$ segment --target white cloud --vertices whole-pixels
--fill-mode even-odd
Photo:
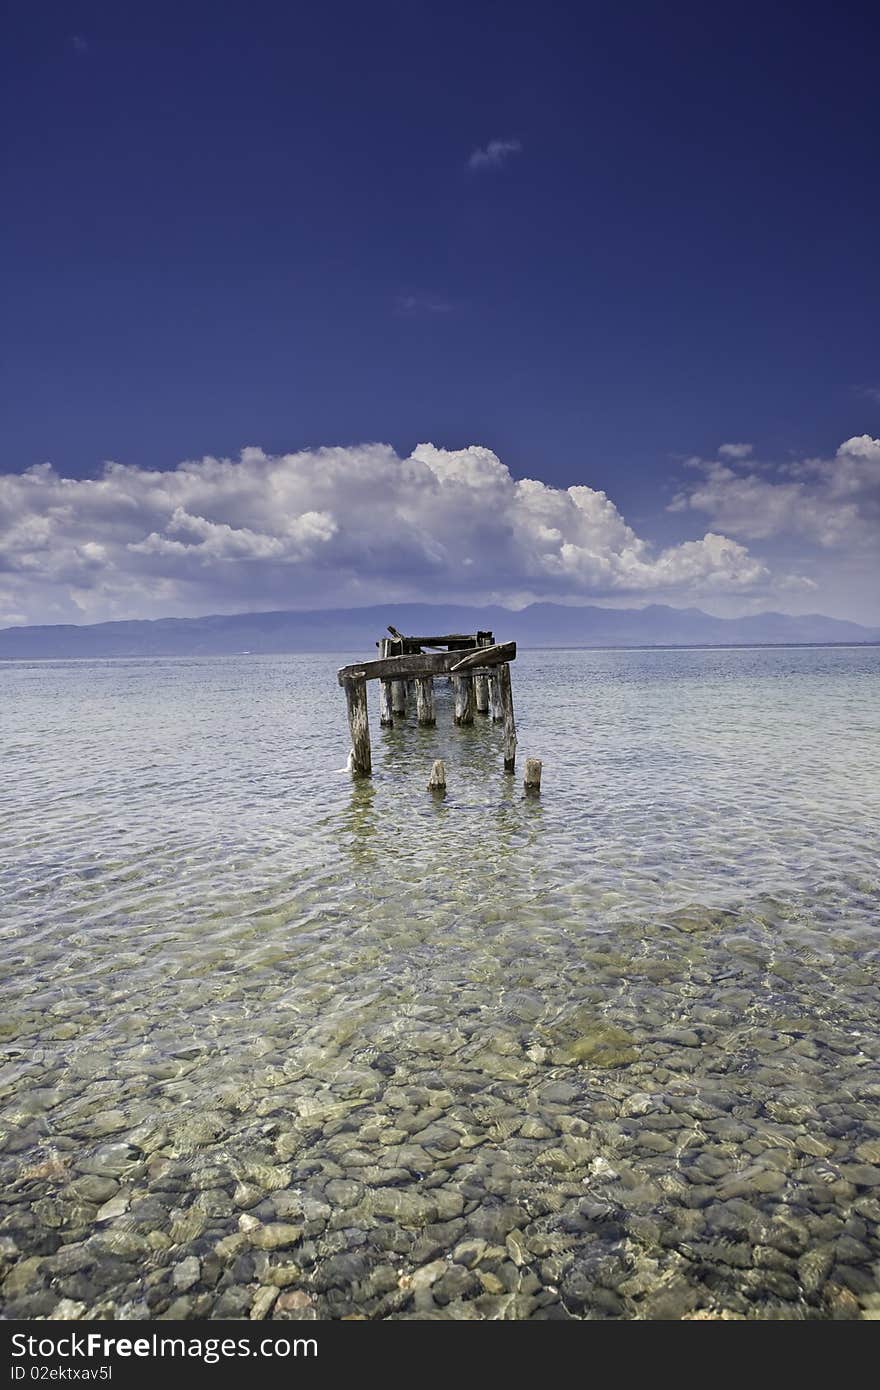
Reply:
[[[477,446],[451,451],[423,444],[401,458],[389,446],[377,444],[345,448],[325,448],[278,456],[248,447],[238,460],[207,457],[165,472],[111,463],[94,479],[64,479],[47,463],[19,475],[0,475],[0,610],[14,621],[57,621],[257,609],[343,606],[398,599],[522,602],[541,597],[573,601],[616,594],[686,599],[745,592],[768,581],[768,570],[739,542],[716,532],[659,550],[635,533],[606,494],[584,485],[560,489],[532,479],[516,480],[492,450]]]
[[[516,139],[495,139],[490,141],[483,147],[476,148],[471,154],[468,160],[468,167],[472,170],[480,170],[499,167],[503,164],[512,156],[521,152],[522,148],[521,142]]]
[[[880,441],[863,434],[845,441],[831,460],[809,459],[785,465],[773,479],[718,462],[695,462],[704,476],[698,484],[679,493],[668,510],[679,512],[694,510],[705,514],[726,532],[749,541],[765,540],[786,534],[804,537],[824,548],[876,545],[880,512]],[[727,445],[726,458],[742,461],[744,456],[731,454]]]
[[[721,457],[732,460],[741,460],[750,457],[753,452],[753,445],[746,443],[725,443],[720,446],[718,452]]]
[[[447,315],[453,312],[455,306],[449,301],[440,296],[421,293],[400,294],[395,301],[395,311],[398,315],[409,317]]]

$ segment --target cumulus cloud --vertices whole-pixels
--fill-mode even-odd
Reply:
[[[863,434],[846,440],[831,459],[808,459],[786,464],[769,477],[753,472],[750,458],[744,471],[734,465],[745,462],[748,456],[730,453],[731,445],[719,450],[728,462],[692,460],[703,476],[696,485],[679,493],[668,510],[680,512],[695,509],[725,531],[750,542],[788,534],[804,537],[823,548],[876,546],[880,513],[880,441]]]
[[[720,457],[732,460],[739,460],[748,458],[753,452],[753,446],[748,443],[725,443],[720,446],[718,452]]]
[[[468,168],[472,170],[482,170],[499,167],[507,161],[512,156],[521,152],[522,148],[521,142],[516,139],[495,139],[488,142],[485,146],[476,148],[471,154],[468,160]]]
[[[424,443],[404,458],[384,444],[271,455],[250,447],[236,460],[208,457],[162,472],[110,462],[95,479],[62,478],[48,463],[0,479],[0,610],[8,622],[82,620],[270,608],[317,608],[406,599],[520,602],[535,598],[577,599],[623,595],[681,598],[746,592],[768,580],[768,569],[738,541],[713,530],[697,539],[659,549],[637,535],[605,493],[584,485],[558,489],[533,479],[516,480],[492,450],[477,446],[449,451]]]

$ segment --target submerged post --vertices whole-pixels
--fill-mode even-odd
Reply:
[[[524,789],[526,793],[536,795],[540,793],[541,785],[542,761],[535,758],[527,758],[525,766]]]
[[[509,664],[505,663],[498,667],[498,689],[503,721],[504,771],[514,773],[517,742]]]
[[[454,722],[459,725],[466,725],[473,724],[474,716],[474,684],[473,677],[468,673],[452,675],[455,704]]]
[[[445,763],[441,760],[435,760],[432,766],[428,786],[429,790],[437,792],[445,792],[446,788],[446,774]]]
[[[380,726],[385,727],[393,727],[392,684],[391,680],[383,680],[379,681],[380,697]],[[381,658],[387,658],[392,643],[388,639],[381,639],[379,645]]]
[[[429,676],[416,678],[415,685],[418,725],[427,726],[432,726],[436,723],[435,716],[433,685],[433,679]]]
[[[352,771],[357,776],[371,776],[371,754],[366,689],[366,680],[362,678],[350,677],[344,680],[343,687],[345,691],[352,746]]]

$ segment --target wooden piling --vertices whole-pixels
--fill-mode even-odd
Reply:
[[[455,703],[454,722],[459,725],[468,725],[473,724],[474,716],[474,683],[473,678],[469,673],[453,674],[452,678]]]
[[[371,754],[368,713],[366,693],[366,683],[365,679],[347,678],[344,683],[352,748],[352,770],[355,776],[371,776]]]
[[[391,682],[382,680],[379,684],[380,688],[380,725],[383,727],[389,727],[393,726],[393,715]]]
[[[488,715],[490,707],[490,687],[488,671],[475,676],[475,701],[477,713]],[[488,648],[494,644],[491,634],[483,635],[478,633],[478,645],[483,648]]]
[[[540,793],[541,785],[542,761],[535,758],[527,758],[525,765],[524,790],[528,794],[536,795]]]
[[[405,717],[406,713],[406,682],[402,680],[396,680],[391,682],[392,692],[391,698],[393,715]]]
[[[441,760],[435,760],[432,767],[428,785],[429,790],[437,792],[445,792],[446,788],[446,776],[445,763]]]
[[[509,664],[505,663],[498,668],[498,689],[502,715],[504,751],[504,770],[511,773],[515,772],[515,762],[517,742]]]
[[[380,726],[385,727],[393,726],[392,682],[388,680],[379,680],[380,698]],[[389,655],[392,644],[389,639],[382,639],[379,643],[380,657],[385,658]]]
[[[415,679],[416,702],[418,723],[423,726],[432,726],[436,723],[435,716],[433,685],[433,679],[429,676]]]
[[[489,702],[489,711],[493,723],[498,723],[502,722],[503,716],[501,705],[497,671],[492,671],[487,678],[488,682]]]
[[[474,677],[475,701],[475,705],[477,713],[487,715],[489,711],[489,679],[487,675],[479,674]]]

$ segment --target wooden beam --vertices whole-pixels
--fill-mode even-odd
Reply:
[[[450,669],[451,673],[456,673],[484,666],[500,665],[514,659],[516,654],[516,643],[506,643],[494,645],[490,647],[480,647],[460,658]]]
[[[396,642],[425,646],[438,647],[445,646],[449,643],[462,643],[474,646],[482,644],[492,645],[494,641],[492,632],[479,632],[472,634],[450,634],[439,636],[404,636],[395,628],[389,626],[388,630]]]
[[[391,657],[350,665],[339,669],[337,676],[340,687],[349,679],[387,679],[397,681],[447,674],[455,670],[464,671],[476,667],[495,666],[514,660],[516,656],[516,642],[511,642],[477,650],[462,656],[461,651],[452,651],[406,655]]]

